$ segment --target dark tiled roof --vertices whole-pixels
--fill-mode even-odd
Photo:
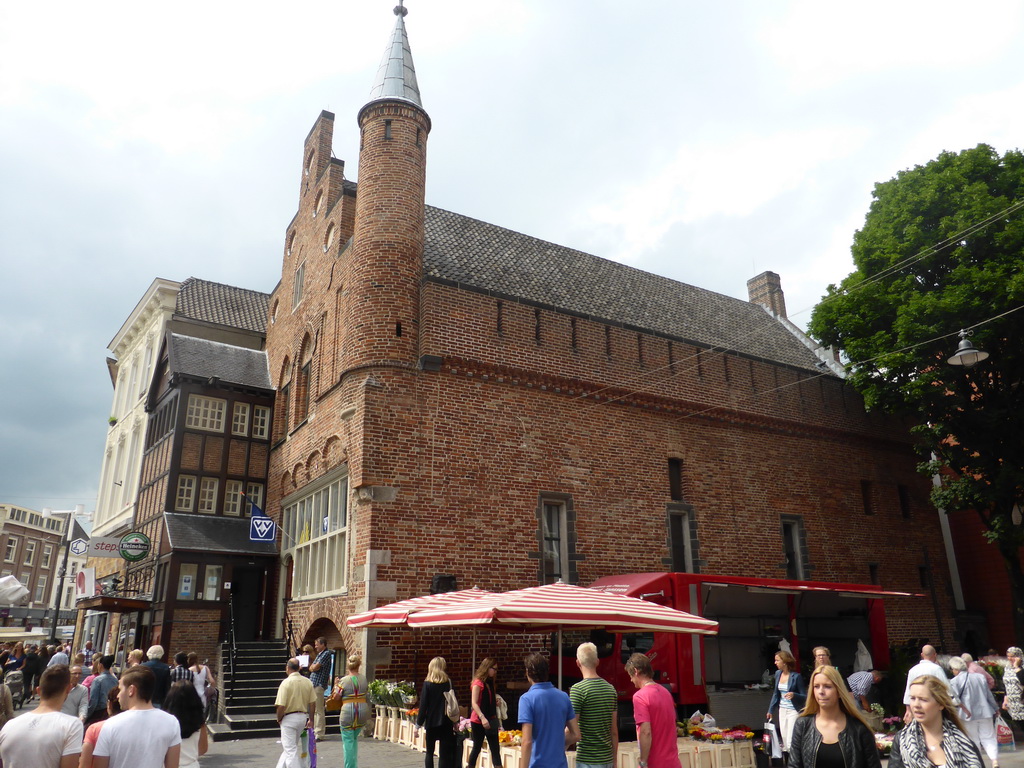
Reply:
[[[254,542],[249,540],[250,519],[246,518],[234,518],[193,514],[165,513],[164,517],[171,548],[177,550],[194,550],[218,552],[275,555],[277,551],[277,542]]]
[[[225,383],[264,389],[272,389],[265,351],[254,350],[178,334],[170,334],[169,347],[169,362],[171,372],[208,379],[214,377]]]
[[[424,265],[425,275],[457,283],[469,287],[574,312],[601,321],[649,330],[710,347],[731,349],[744,354],[820,372],[819,360],[800,340],[757,305],[554,244],[432,206],[426,206]]]
[[[261,292],[230,286],[190,277],[183,282],[177,297],[175,314],[196,320],[243,329],[265,334],[269,300],[269,295]]]

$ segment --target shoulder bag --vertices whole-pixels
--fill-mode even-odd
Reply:
[[[448,718],[454,723],[458,723],[461,718],[461,714],[457,698],[450,681],[449,682],[449,689],[444,692],[445,706],[445,712]]]

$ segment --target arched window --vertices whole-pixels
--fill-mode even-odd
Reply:
[[[334,242],[335,236],[335,226],[333,222],[328,227],[325,236],[323,246],[323,250],[326,254]]]
[[[324,202],[324,194],[322,189],[316,196],[313,208],[313,217],[315,218],[320,212]]]

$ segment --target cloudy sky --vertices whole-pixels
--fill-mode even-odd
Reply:
[[[598,0],[408,0],[407,26],[425,107],[431,116],[427,200],[432,204],[743,299],[746,279],[769,268],[781,274],[790,314],[801,326],[827,286],[850,272],[849,244],[870,203],[872,184],[945,151],[989,143],[1001,151],[1024,144],[1024,5],[1018,2],[690,2]],[[93,510],[113,388],[105,367],[106,346],[155,276],[182,281],[190,275],[270,292],[279,278],[285,228],[297,204],[303,139],[322,108],[337,113],[334,151],[356,178],[356,111],[365,101],[394,21],[391,0],[294,0],[290,3],[182,0],[172,4],[54,2],[0,5],[0,459],[0,502],[65,509],[81,502]]]

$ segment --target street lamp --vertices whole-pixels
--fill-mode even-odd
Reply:
[[[53,510],[45,507],[42,511],[43,517],[50,518],[59,515],[67,515],[67,520],[61,538],[64,551],[61,565],[56,580],[57,587],[55,591],[54,610],[54,618],[50,628],[50,639],[56,639],[56,628],[59,620],[60,604],[64,588],[64,582],[69,556],[69,540],[72,528],[72,522],[76,516],[85,515],[85,508],[83,504],[79,504],[72,510]],[[49,605],[43,617],[44,624],[49,614]]]
[[[989,353],[975,348],[973,344],[968,337],[972,335],[973,331],[963,329],[959,331],[960,340],[957,352],[952,355],[947,361],[951,366],[960,366],[970,368],[989,357]]]

